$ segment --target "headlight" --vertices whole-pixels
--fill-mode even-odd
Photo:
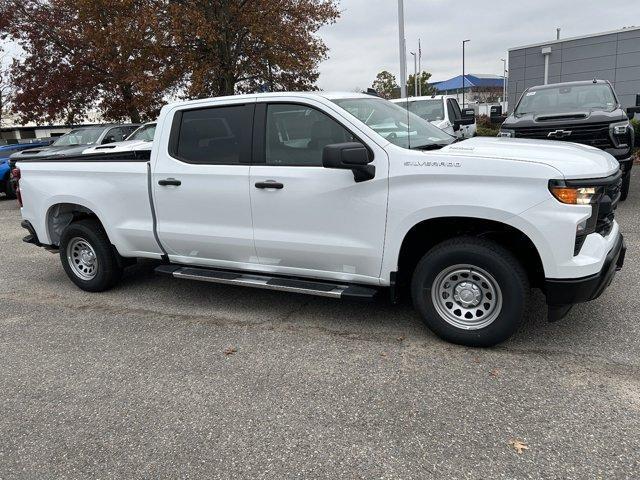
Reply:
[[[501,129],[498,134],[498,137],[508,137],[512,138],[515,137],[515,131],[513,130],[505,129]]]
[[[624,122],[615,123],[610,125],[610,128],[614,135],[618,136],[622,136],[626,135],[630,127],[630,125],[629,121],[622,121]]]
[[[594,187],[566,187],[566,186],[550,184],[549,189],[553,196],[562,203],[577,205],[590,205],[596,203],[598,198],[598,189]]]

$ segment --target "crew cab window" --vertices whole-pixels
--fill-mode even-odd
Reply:
[[[229,164],[248,163],[251,152],[252,130],[252,109],[244,105],[229,106],[206,108],[182,112],[175,155],[179,159],[189,163],[202,164]]]
[[[357,141],[353,135],[341,125],[325,114],[313,108],[301,105],[291,104],[275,104],[267,106],[266,129],[266,165],[295,166],[322,166],[322,153],[325,146],[332,144]]]
[[[450,121],[454,122],[453,121],[462,117],[461,111],[457,101],[454,99],[448,99],[447,101],[449,117],[450,117]]]

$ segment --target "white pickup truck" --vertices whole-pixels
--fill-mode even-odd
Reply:
[[[609,284],[624,260],[625,245],[614,217],[620,186],[619,164],[612,156],[594,148],[569,143],[480,137],[460,142],[392,102],[363,94],[271,93],[189,101],[163,107],[151,151],[20,160],[15,172],[27,242],[58,251],[69,278],[84,291],[101,291],[116,285],[125,266],[141,257],[161,260],[157,272],[178,278],[344,298],[369,299],[384,290],[394,299],[406,291],[428,326],[445,340],[467,345],[490,346],[509,338],[521,324],[531,287],[541,288],[546,295],[551,321],[563,317],[572,304],[595,299]]]

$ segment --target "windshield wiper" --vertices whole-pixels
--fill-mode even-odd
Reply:
[[[450,144],[446,143],[436,143],[434,144],[429,144],[413,147],[411,147],[411,149],[420,150],[438,150]]]

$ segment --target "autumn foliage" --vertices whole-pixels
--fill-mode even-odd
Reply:
[[[0,34],[20,45],[24,53],[11,67],[10,76],[14,88],[12,106],[24,121],[77,121],[93,108],[99,110],[105,119],[139,121],[155,117],[161,105],[171,96],[195,98],[267,89],[276,90],[311,89],[318,77],[317,64],[326,57],[327,48],[315,34],[320,27],[337,19],[339,13],[333,0],[0,0]]]

